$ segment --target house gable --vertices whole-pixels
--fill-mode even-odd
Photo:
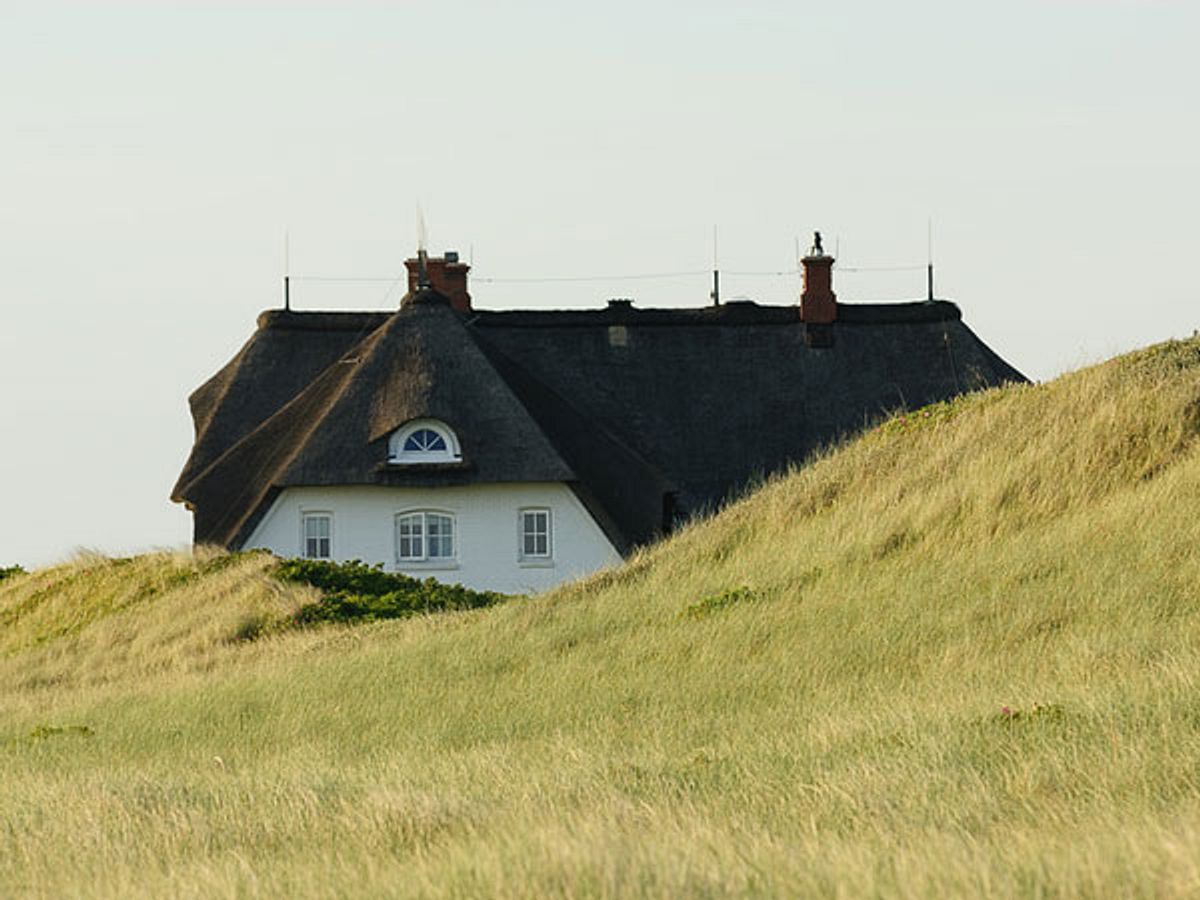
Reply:
[[[501,482],[572,482],[576,476],[494,369],[465,328],[460,317],[441,297],[430,291],[389,318],[320,373],[312,383],[199,471],[199,475],[176,489],[176,498],[191,503],[196,512],[196,541],[238,546],[245,539],[272,490],[301,485],[372,484],[425,486]],[[451,425],[462,444],[460,463],[399,468],[388,464],[388,436],[404,423],[421,418],[435,419]],[[286,313],[264,324],[287,331],[293,317],[305,314]],[[191,462],[199,469],[204,459]]]

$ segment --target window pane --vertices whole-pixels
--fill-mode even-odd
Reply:
[[[331,558],[331,517],[327,515],[304,515],[303,520],[303,554],[306,558],[321,559]]]
[[[399,547],[399,555],[401,559],[418,560],[424,558],[423,535],[423,517],[420,513],[403,516],[398,519]]]
[[[406,439],[403,448],[404,452],[444,452],[447,448],[444,438],[436,432],[430,429],[419,429]]]
[[[521,551],[523,556],[548,558],[550,554],[549,538],[550,522],[550,514],[548,510],[524,510],[521,515]]]
[[[455,555],[454,517],[439,513],[419,512],[398,516],[396,520],[397,555],[400,560],[417,561],[437,559],[453,559]]]
[[[450,558],[454,556],[453,539],[453,521],[451,517],[438,514],[429,513],[427,517],[429,540],[429,557],[434,558]]]

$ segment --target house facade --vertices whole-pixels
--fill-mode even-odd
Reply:
[[[539,591],[620,561],[620,554],[573,492],[563,483],[534,482],[422,488],[362,486],[298,486],[281,493],[242,546],[267,549],[279,555],[334,559],[361,559],[381,563],[389,570],[477,587],[519,593]]]
[[[235,549],[266,548],[280,555],[377,563],[389,570],[500,591],[533,592],[617,562],[634,548],[655,540],[687,517],[715,509],[756,479],[803,461],[810,453],[898,408],[911,408],[1023,376],[992,352],[963,323],[957,306],[946,301],[887,304],[840,304],[832,290],[832,259],[818,250],[804,259],[806,285],[797,306],[770,306],[741,302],[691,309],[642,309],[620,300],[594,310],[475,310],[467,286],[468,267],[454,255],[408,260],[409,291],[394,313],[264,311],[248,344],[190,398],[197,440],[171,497],[193,511],[195,541]]]

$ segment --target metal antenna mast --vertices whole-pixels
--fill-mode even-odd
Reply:
[[[284,257],[283,264],[284,273],[283,277],[284,299],[284,307],[285,311],[290,311],[290,274],[289,251],[289,235],[287,229],[285,229],[284,240]]]
[[[927,223],[927,298],[930,302],[934,300],[934,273],[932,243],[932,218],[930,217]]]
[[[718,235],[717,226],[713,225],[713,287],[710,295],[714,306],[720,306],[719,274],[718,251]]]

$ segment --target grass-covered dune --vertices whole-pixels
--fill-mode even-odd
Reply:
[[[267,556],[155,555],[119,562],[94,557],[0,581],[0,894],[7,896],[948,896],[1194,896],[1200,887],[1200,343],[1166,344],[1037,386],[992,391],[897,418],[614,570],[555,592],[482,609],[355,626],[289,627],[314,590],[277,581]]]

